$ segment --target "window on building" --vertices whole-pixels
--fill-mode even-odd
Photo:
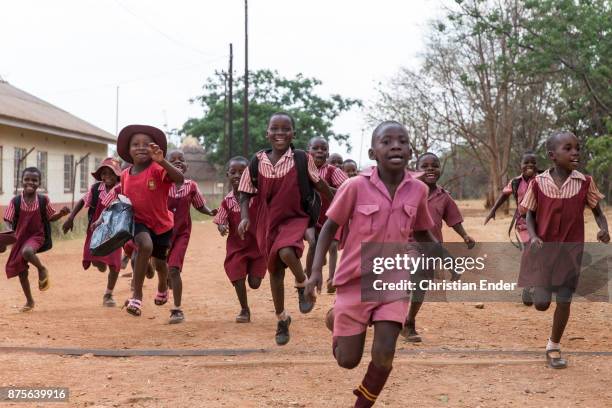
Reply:
[[[97,157],[95,158],[94,159],[94,167],[93,171],[97,170],[99,167],[102,161],[103,160]]]
[[[41,173],[41,184],[40,188],[44,191],[48,191],[47,186],[48,163],[48,157],[47,152],[43,151],[37,151],[37,166]]]
[[[26,162],[25,157],[26,153],[26,149],[24,148],[15,147],[14,162],[14,181],[15,191],[21,187],[21,175],[22,171],[26,168]]]
[[[64,192],[72,192],[72,185],[74,166],[74,155],[64,155]]]
[[[88,157],[84,159],[83,159],[80,165],[80,188],[81,192],[85,192],[88,190],[89,182],[89,157]]]

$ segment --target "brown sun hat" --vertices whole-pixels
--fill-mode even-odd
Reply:
[[[109,168],[117,177],[121,177],[121,170],[120,166],[119,161],[111,157],[108,157],[103,160],[95,171],[90,174],[98,181],[101,181],[101,170],[105,167]]]
[[[164,132],[159,129],[152,126],[144,125],[128,125],[121,130],[118,136],[117,145],[117,151],[120,157],[127,162],[132,163],[133,161],[129,153],[129,146],[132,136],[140,133],[149,135],[153,140],[153,142],[159,146],[162,150],[165,157],[167,150],[167,141]]]

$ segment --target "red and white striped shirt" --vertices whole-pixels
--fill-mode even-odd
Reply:
[[[38,195],[33,201],[33,202],[28,204],[21,193],[21,198],[20,211],[24,211],[31,212],[40,210],[39,209]],[[4,220],[12,224],[15,214],[15,209],[12,199],[5,211],[4,216]],[[52,207],[48,196],[46,196],[47,200],[47,209],[46,207],[47,218],[49,218],[56,214],[56,210]]]
[[[226,196],[224,200],[230,212],[240,212],[240,205],[232,189]],[[227,211],[223,205],[219,206],[217,215],[214,217],[213,222],[218,225],[228,225],[229,221],[228,220],[229,215]]]
[[[186,179],[183,184],[179,187],[176,186],[176,184],[172,184],[169,191],[169,196],[176,199],[186,197],[191,195],[191,204],[196,208],[200,208],[206,205],[206,201],[202,195],[196,182]]]
[[[259,161],[259,167],[258,165],[259,174],[267,178],[282,178],[295,166],[294,153],[292,149],[288,149],[274,166],[269,159],[264,150],[257,153],[257,157]],[[238,190],[241,192],[245,192],[251,194],[255,194],[257,190],[252,183],[248,165],[242,175]],[[307,166],[309,178],[316,184],[320,179],[319,172],[312,157],[307,153]]]
[[[99,183],[98,190],[99,191],[98,202],[104,203],[108,195],[113,195],[111,196],[115,197],[115,195],[113,191],[115,187],[110,188],[108,192],[106,190],[105,184],[102,182]],[[86,194],[82,198],[84,202],[85,207],[91,207],[92,194],[91,193],[91,187]]]
[[[325,164],[318,169],[320,178],[327,181],[329,176],[331,183],[330,187],[335,188],[339,188],[341,184],[349,178],[341,169],[334,166],[327,164]]]
[[[543,194],[548,197],[557,199],[570,198],[577,194],[580,190],[582,183],[586,181],[586,177],[581,173],[574,169],[559,189],[550,174],[550,169],[534,177],[539,187]],[[537,211],[537,199],[533,191],[533,182],[530,182],[524,197],[520,204],[520,209],[523,214],[529,211]],[[595,208],[600,200],[605,197],[599,191],[593,179],[592,178],[587,193],[587,203],[590,208]]]

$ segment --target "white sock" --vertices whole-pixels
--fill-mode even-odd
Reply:
[[[548,339],[548,342],[546,348],[547,352],[549,350],[560,350],[560,343],[555,343]]]
[[[288,315],[285,310],[279,314],[277,314],[277,317],[279,321],[283,321],[287,320],[288,316]]]
[[[105,295],[112,294],[113,292],[113,290],[107,289],[106,288]]]

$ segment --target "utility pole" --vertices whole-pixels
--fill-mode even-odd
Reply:
[[[243,130],[243,154],[245,157],[249,157],[249,139],[248,108],[248,87],[249,83],[248,70],[248,0],[245,0],[244,4],[245,6],[245,64],[244,83],[245,87],[244,94],[244,107]]]
[[[228,154],[228,161],[233,155],[233,46],[231,42],[229,45],[230,54],[229,55],[229,86],[228,109],[228,137],[229,141]]]

